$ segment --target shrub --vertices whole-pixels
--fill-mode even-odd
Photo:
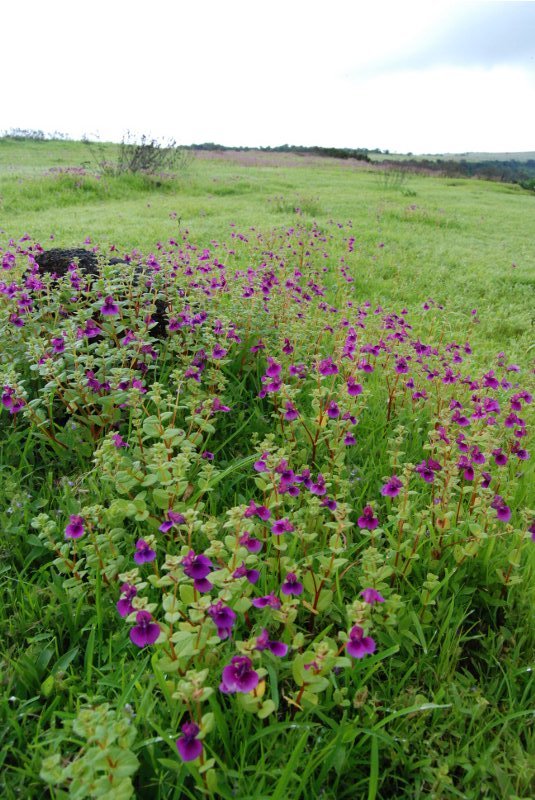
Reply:
[[[102,172],[114,175],[143,173],[149,175],[175,174],[188,168],[193,157],[192,152],[179,148],[175,140],[161,142],[144,134],[138,137],[128,132],[124,135],[114,159],[109,160],[109,150],[103,143],[91,141],[87,138],[83,140],[89,149],[94,160]]]

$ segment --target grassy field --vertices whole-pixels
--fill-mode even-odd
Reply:
[[[454,314],[464,316],[469,309],[477,307],[481,323],[478,333],[497,348],[508,347],[515,358],[533,342],[534,234],[533,197],[516,186],[469,180],[409,176],[390,186],[381,173],[356,164],[315,159],[311,168],[306,158],[262,154],[262,161],[270,166],[254,166],[254,155],[236,153],[222,159],[218,154],[195,160],[185,175],[157,186],[158,180],[126,175],[118,179],[49,172],[50,168],[91,167],[90,153],[81,142],[32,142],[21,146],[0,139],[0,204],[2,225],[8,235],[17,238],[28,232],[45,244],[53,234],[55,247],[81,245],[88,235],[103,247],[114,244],[121,250],[137,247],[150,252],[156,243],[178,233],[177,217],[197,241],[208,241],[228,234],[230,223],[265,230],[305,219],[352,221],[357,242],[354,256],[358,290],[371,301],[409,303],[431,296],[442,304],[455,298]]]
[[[535,565],[532,436],[535,269],[535,196],[515,186],[472,180],[385,174],[374,165],[265,153],[202,153],[176,176],[101,175],[82,142],[14,142],[0,139],[0,387],[0,481],[1,613],[0,790],[2,797],[194,798],[452,798],[527,799],[535,797],[534,586]],[[131,267],[102,265],[99,277],[86,287],[78,275],[27,281],[37,242],[43,247],[83,247],[130,258],[149,280],[133,284]],[[156,337],[146,316],[157,312],[157,301],[166,307],[168,334]]]

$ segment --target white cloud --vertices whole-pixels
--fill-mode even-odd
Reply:
[[[457,31],[462,31],[464,2],[376,3],[373,7],[347,0],[273,1],[269,4],[232,0],[224,4],[213,0],[93,1],[90,5],[52,0],[47,4],[28,1],[2,9],[4,78],[2,87],[3,105],[0,128],[25,127],[65,131],[75,136],[99,132],[103,138],[119,139],[126,129],[175,138],[181,142],[217,141],[229,144],[312,144],[377,147],[416,152],[533,149],[535,82],[532,71],[519,64],[481,67],[457,48],[453,68],[424,60],[435,42],[453,41],[444,36],[456,19]]]

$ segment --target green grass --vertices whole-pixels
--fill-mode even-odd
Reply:
[[[101,244],[114,244],[125,251],[133,246],[148,250],[178,233],[178,224],[170,215],[175,212],[196,241],[206,241],[227,236],[230,221],[242,228],[253,226],[261,231],[314,218],[322,225],[330,219],[352,220],[359,291],[375,302],[410,304],[428,295],[449,306],[455,297],[455,315],[477,307],[481,321],[477,337],[498,349],[508,348],[514,357],[527,353],[533,340],[533,293],[535,219],[533,196],[515,186],[472,180],[411,176],[400,190],[383,188],[381,175],[360,165],[355,168],[328,161],[312,167],[277,167],[277,156],[273,155],[273,167],[257,167],[210,159],[196,159],[189,170],[174,180],[158,180],[141,176],[101,177],[45,174],[53,165],[78,166],[87,158],[87,152],[80,143],[34,142],[21,145],[0,140],[0,204],[3,228],[16,239],[28,231],[44,243],[53,233],[55,246],[79,246],[88,235]],[[301,217],[294,209],[303,207]]]
[[[219,241],[221,258],[236,247],[236,267],[245,270],[282,245],[277,232],[294,226],[304,239],[315,221],[327,240],[316,244],[310,274],[328,264],[328,301],[341,307],[349,299],[400,312],[405,307],[421,341],[473,343],[473,371],[491,369],[500,350],[528,373],[534,349],[535,197],[517,187],[472,180],[412,176],[403,185],[387,188],[375,168],[328,162],[290,167],[274,155],[270,167],[217,158],[196,158],[188,170],[173,178],[115,177],[48,171],[81,166],[88,154],[82,143],[0,141],[0,203],[2,242],[28,233],[45,246],[80,247],[88,236],[104,250],[114,243],[120,252],[140,248],[146,255],[187,230],[199,249]],[[336,676],[324,699],[293,716],[283,700],[292,678],[268,658],[267,692],[279,710],[262,722],[216,694],[207,701],[217,729],[206,741],[220,778],[217,797],[261,800],[313,798],[319,800],[444,798],[529,800],[535,794],[534,551],[522,555],[518,583],[503,591],[495,571],[515,555],[510,548],[521,530],[519,521],[505,542],[498,538],[459,567],[424,556],[395,587],[403,597],[396,626],[386,629],[376,654],[355,662],[347,681]],[[171,698],[168,678],[150,649],[134,653],[115,610],[115,597],[96,568],[84,594],[72,594],[31,521],[45,511],[61,525],[81,507],[99,503],[106,509],[120,496],[72,435],[67,451],[56,449],[2,412],[0,416],[0,606],[1,612],[0,795],[7,798],[67,797],[61,789],[47,788],[40,777],[44,757],[52,753],[81,754],[85,740],[67,728],[84,704],[108,702],[122,716],[132,714],[138,732],[132,749],[141,764],[133,779],[137,798],[196,798],[203,783],[196,766],[180,762],[174,744],[184,712]],[[258,492],[250,474],[254,440],[273,431],[276,444],[307,464],[307,438],[294,448],[276,429],[269,400],[256,401],[261,369],[247,361],[247,349],[259,334],[274,348],[287,335],[296,339],[302,360],[315,358],[318,336],[328,349],[322,317],[298,323],[295,319],[263,329],[263,317],[253,318],[243,349],[222,367],[219,381],[238,411],[205,439],[206,448],[215,451],[218,468],[202,512],[224,524],[226,511]],[[366,383],[371,403],[362,410],[358,447],[350,463],[349,501],[359,510],[392,469],[387,452],[400,422],[406,460],[419,461],[432,413],[404,403],[390,422],[381,377],[375,373]],[[533,459],[513,468],[503,485],[515,513],[533,506]],[[360,576],[347,589],[335,581],[329,610],[329,637],[343,624],[346,605],[358,595]],[[218,313],[240,325],[247,314],[243,301],[221,299]],[[171,385],[171,371],[185,363],[178,347],[155,375],[163,386]],[[363,556],[355,525],[346,545],[348,559],[357,563]],[[429,297],[446,306],[445,314],[428,318],[420,308]],[[122,535],[129,540],[144,533],[146,521],[128,520]],[[422,586],[430,571],[439,575],[432,606]],[[343,256],[355,281],[342,283],[337,267]],[[236,231],[250,238],[246,246],[229,238]],[[37,386],[37,374],[28,372],[28,384]],[[353,225],[340,232],[332,221]]]

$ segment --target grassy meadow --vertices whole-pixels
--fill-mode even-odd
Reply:
[[[535,797],[534,475],[532,446],[535,266],[535,196],[514,185],[384,171],[371,164],[270,153],[198,153],[177,175],[101,174],[83,142],[0,140],[0,497],[1,597],[0,794],[7,798],[297,798],[482,798],[524,800]],[[100,259],[99,274],[88,279],[75,263],[65,276],[44,275],[35,264],[42,248],[92,248]],[[158,335],[152,323],[163,312],[166,334]],[[128,263],[110,266],[105,259],[119,255]]]

